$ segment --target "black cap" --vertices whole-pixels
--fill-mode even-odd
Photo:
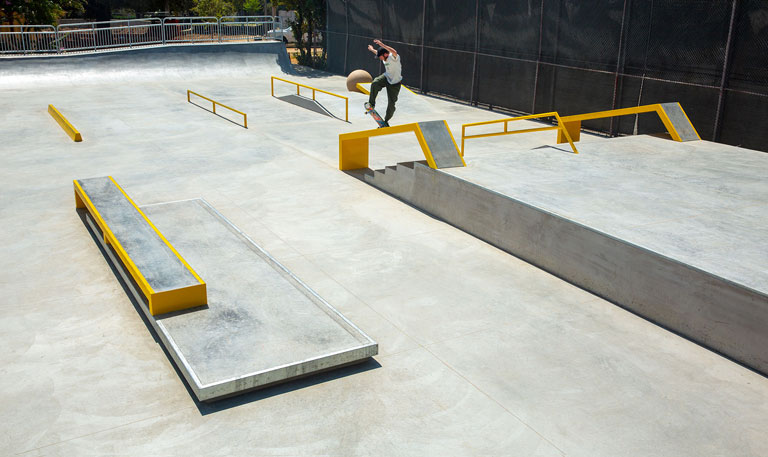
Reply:
[[[389,52],[387,49],[383,48],[379,48],[377,52],[377,58],[380,57],[386,53],[390,53]]]

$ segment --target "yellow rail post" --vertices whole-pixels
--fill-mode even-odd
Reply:
[[[274,81],[276,80],[281,81],[287,83],[296,85],[297,95],[300,95],[300,88],[303,87],[312,90],[312,99],[316,101],[316,92],[324,93],[325,94],[340,98],[345,100],[345,121],[350,122],[348,121],[349,111],[349,101],[348,97],[343,96],[327,91],[317,88],[281,78],[275,76],[271,76],[271,84],[272,90],[271,94],[274,98]]]
[[[197,93],[187,89],[187,99],[190,104],[191,102],[190,95],[193,94],[212,103],[212,110],[215,115],[216,113],[216,106],[218,105],[243,116],[244,120],[243,126],[247,129],[247,114],[216,101]]]

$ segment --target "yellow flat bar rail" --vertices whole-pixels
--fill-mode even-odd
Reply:
[[[316,101],[316,92],[324,93],[325,94],[340,98],[345,100],[345,121],[349,122],[348,121],[349,107],[349,101],[348,97],[337,94],[317,88],[303,84],[281,78],[275,76],[271,76],[271,94],[273,98],[275,95],[274,88],[274,84],[275,80],[295,85],[296,87],[296,94],[300,96],[300,88],[304,88],[312,90],[312,99]]]
[[[579,141],[582,121],[637,114],[652,112],[656,112],[662,122],[673,140],[678,141],[683,141],[679,133],[664,108],[661,104],[653,104],[634,107],[611,110],[566,116],[562,116],[562,120],[564,128],[558,135],[558,143],[564,143],[566,140],[562,132],[568,132],[573,141]],[[677,103],[678,106],[693,130],[697,138],[699,136],[682,107]]]
[[[244,120],[244,128],[248,129],[247,124],[247,114],[216,101],[190,90],[187,90],[187,97],[188,103],[191,103],[191,95],[194,95],[198,97],[208,101],[212,103],[213,109],[213,113],[216,114],[216,107],[217,105],[239,114],[243,116]]]
[[[49,104],[48,107],[48,112],[74,142],[82,142],[82,137],[80,133],[53,105]]]
[[[464,156],[465,144],[465,140],[470,139],[499,136],[506,135],[537,132],[553,130],[557,130],[559,135],[561,134],[566,138],[575,155],[579,153],[573,142],[569,133],[564,126],[564,122],[556,111],[547,113],[535,114],[523,116],[481,122],[462,124],[462,137],[460,153],[462,157]],[[509,130],[509,122],[543,118],[554,117],[558,120],[558,126],[533,128],[518,130]],[[467,128],[495,124],[503,124],[504,130],[501,132],[486,133],[471,135],[466,134]]]
[[[109,178],[117,188],[171,251],[186,268],[199,282],[198,284],[182,288],[163,291],[155,291],[123,247],[80,184],[74,179],[74,187],[76,208],[86,209],[101,230],[104,237],[104,242],[112,247],[147,299],[152,316],[207,304],[207,285],[157,228],[110,175]]]

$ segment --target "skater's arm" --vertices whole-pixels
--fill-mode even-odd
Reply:
[[[374,56],[377,56],[377,51],[372,45],[368,45],[368,50],[374,54]]]
[[[393,48],[384,44],[384,43],[377,39],[378,40],[374,40],[374,43],[389,51],[390,54],[396,58],[398,58],[398,54],[396,50]]]

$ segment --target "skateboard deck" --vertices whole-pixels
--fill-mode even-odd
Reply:
[[[365,110],[365,114],[370,114],[375,121],[376,121],[380,128],[388,127],[389,126],[383,119],[367,101],[364,105]]]

